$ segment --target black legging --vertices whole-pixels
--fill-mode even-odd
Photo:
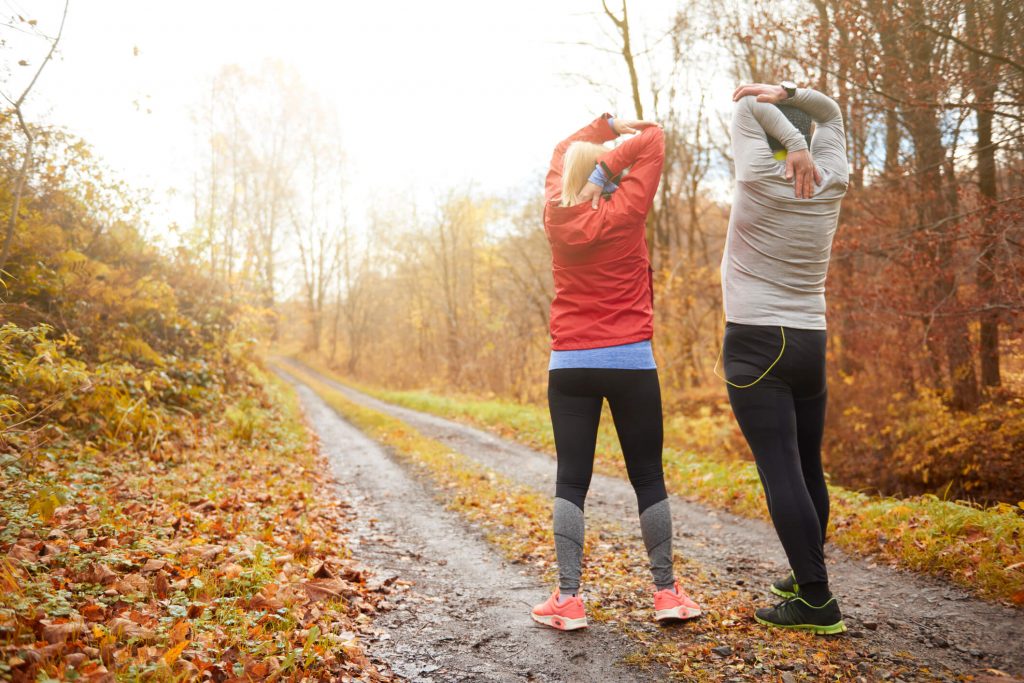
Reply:
[[[622,449],[629,479],[636,493],[640,514],[652,505],[667,498],[662,465],[663,430],[661,397],[657,370],[585,369],[558,369],[549,372],[548,396],[557,455],[556,497],[570,501],[582,510],[591,481],[598,429],[603,400],[607,398]]]
[[[785,352],[768,375],[749,388],[727,387],[732,410],[753,453],[766,496],[769,512],[798,584],[828,582],[823,549],[829,514],[829,498],[821,462],[821,447],[825,418],[827,391],[825,369],[826,331],[786,328],[785,333]],[[751,383],[761,375],[779,355],[782,342],[780,327],[745,325],[728,323],[725,332],[723,353],[725,376],[731,382],[742,385]]]

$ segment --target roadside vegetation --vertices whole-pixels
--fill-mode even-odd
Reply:
[[[35,129],[35,169],[22,197],[9,253],[0,282],[0,679],[22,682],[60,680],[391,680],[390,673],[367,659],[363,639],[391,587],[380,585],[351,558],[344,539],[349,511],[338,502],[328,470],[302,420],[293,396],[254,365],[254,338],[266,331],[266,315],[207,277],[206,269],[186,250],[168,254],[157,250],[143,236],[139,202],[122,184],[108,180],[86,144],[55,129]],[[13,156],[11,118],[0,118],[0,144]],[[8,206],[10,184],[0,184],[0,206]]]
[[[327,467],[306,430],[289,388],[257,381],[227,399],[217,419],[182,419],[180,443],[164,443],[150,451],[61,450],[4,462],[5,490],[0,505],[0,584],[0,673],[13,681],[60,680],[344,680],[387,681],[391,674],[366,658],[363,637],[372,631],[371,620],[391,588],[378,583],[350,557],[344,538],[349,511],[337,500]]]

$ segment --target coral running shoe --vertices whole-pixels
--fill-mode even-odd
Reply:
[[[569,597],[559,605],[559,591],[557,590],[544,602],[534,607],[531,612],[532,620],[559,630],[573,630],[586,628],[588,624],[582,599],[578,597]]]
[[[682,620],[690,619],[701,615],[701,609],[680,587],[677,581],[673,588],[661,590],[654,593],[655,621]]]

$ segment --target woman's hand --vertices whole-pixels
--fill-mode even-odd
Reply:
[[[638,120],[622,119],[616,118],[614,121],[614,130],[618,135],[636,133],[646,128],[659,126],[659,123],[643,120]]]
[[[733,101],[735,102],[747,96],[755,96],[758,102],[776,104],[789,98],[786,91],[781,85],[757,84],[746,84],[738,87],[733,94]]]
[[[592,209],[596,210],[599,205],[599,201],[602,195],[603,188],[593,183],[588,181],[577,197],[577,202],[580,203],[590,202]]]

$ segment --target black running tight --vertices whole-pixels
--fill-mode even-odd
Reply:
[[[672,588],[675,581],[672,563],[672,520],[662,470],[662,407],[657,370],[596,369],[555,369],[549,372],[549,403],[557,454],[556,495],[553,512],[554,537],[559,568],[559,587],[563,594],[575,594],[580,586],[584,540],[584,504],[591,481],[597,436],[603,401],[607,397],[623,453],[628,475],[636,495],[642,535],[648,555],[652,577],[657,590]]]
[[[761,380],[749,388],[728,387],[730,403],[743,433],[751,448],[764,489],[770,514],[798,584],[828,582],[823,547],[829,514],[829,499],[821,461],[821,449],[827,397],[825,369],[826,331],[785,328],[785,350],[777,365]],[[782,330],[778,327],[745,325],[728,323],[725,332],[723,353],[725,376],[731,383],[743,385],[753,382],[778,358],[782,343]]]
[[[591,481],[597,436],[603,401],[607,398],[622,449],[629,479],[634,488],[641,514],[650,506],[667,498],[662,465],[663,430],[661,397],[657,370],[588,369],[561,369],[550,371],[548,397],[557,454],[556,496],[573,503],[582,510]]]

